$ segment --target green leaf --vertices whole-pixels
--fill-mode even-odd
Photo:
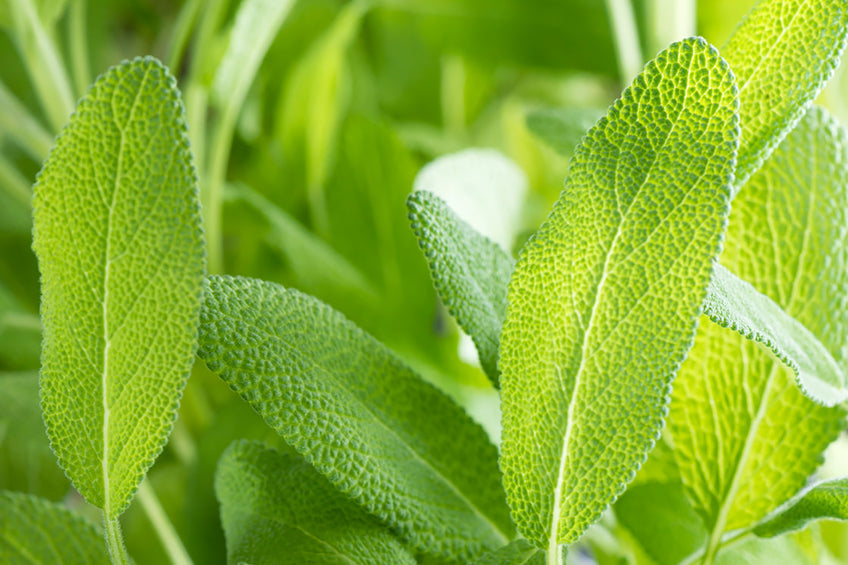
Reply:
[[[572,156],[576,147],[586,133],[604,114],[603,110],[588,108],[552,108],[532,111],[528,114],[526,120],[528,129],[539,138],[561,155],[567,157]]]
[[[221,505],[222,520],[227,540],[229,563],[248,562],[257,565],[266,563],[301,565],[394,563],[401,564],[414,564],[415,560],[381,524],[340,493],[307,463],[297,457],[282,454],[257,442],[240,441],[232,443],[221,457],[216,475],[215,490]]]
[[[184,112],[175,80],[157,60],[146,58],[123,63],[101,76],[80,103],[44,165],[34,189],[34,244],[42,276],[42,319],[44,327],[41,379],[42,407],[50,441],[64,470],[87,501],[103,509],[107,519],[114,519],[127,507],[136,489],[168,438],[193,360],[203,284],[204,252],[195,179],[183,116]]]
[[[694,511],[688,501],[681,482],[648,482],[630,487],[615,503],[615,514],[618,522],[633,535],[647,554],[659,565],[676,565],[683,562],[685,558],[699,549],[706,540],[706,532],[699,517]]]
[[[110,561],[100,534],[94,525],[60,505],[29,495],[0,490],[0,563],[22,563],[68,565],[108,565]]]
[[[790,536],[784,536],[773,540],[760,540],[755,538],[744,542],[737,546],[729,547],[718,554],[715,565],[767,565],[782,564],[803,565],[823,565],[816,552],[811,552],[802,541]]]
[[[427,191],[416,191],[407,200],[412,228],[427,259],[436,289],[443,302],[462,329],[472,337],[476,346],[482,367],[497,387],[499,374],[497,367],[500,331],[506,312],[507,283],[513,268],[513,261],[501,247],[479,233],[456,216],[441,199]]]
[[[474,565],[544,565],[545,561],[545,554],[528,541],[523,539],[518,539],[498,549],[491,552],[474,562]]]
[[[38,402],[38,374],[34,373],[0,373],[0,489],[32,493],[53,500],[59,500],[68,492],[70,485],[57,464],[46,437],[45,428]]]
[[[396,530],[418,550],[464,561],[508,541],[512,531],[497,466],[497,453],[483,430],[438,390],[421,380],[386,348],[335,311],[310,296],[270,283],[243,278],[211,277],[202,317],[200,357],[264,417],[265,421],[338,489]]]
[[[802,392],[814,400],[826,406],[832,406],[848,399],[848,383],[842,370],[825,346],[804,326],[785,312],[780,306],[720,265],[717,264],[704,305],[704,313],[720,326],[734,330],[747,338],[761,343],[767,347],[795,373]]]
[[[798,491],[820,463],[821,454],[843,426],[844,409],[823,407],[804,397],[796,385],[794,374],[766,348],[718,325],[704,322],[700,327],[694,346],[675,383],[670,421],[678,464],[688,495],[710,531],[713,551],[723,532],[751,526]],[[844,364],[848,325],[842,313],[848,306],[848,259],[843,252],[848,241],[848,190],[848,136],[826,112],[813,107],[734,202],[722,263],[776,303],[818,338],[837,363]]]
[[[790,501],[773,516],[754,528],[754,533],[761,537],[771,537],[803,528],[811,521],[830,518],[831,519],[848,520],[848,478],[842,478],[819,483],[808,489]]]
[[[747,15],[721,51],[738,80],[742,134],[734,187],[734,195],[763,163],[781,141],[795,126],[835,71],[848,36],[848,5],[842,0],[762,0]]]
[[[563,193],[545,223],[523,250],[509,285],[507,317],[501,337],[500,365],[504,419],[501,462],[508,499],[521,534],[552,554],[558,544],[572,544],[624,489],[657,440],[665,415],[671,381],[689,349],[725,226],[738,137],[737,100],[732,74],[716,50],[697,38],[675,43],[651,62],[577,149]]]

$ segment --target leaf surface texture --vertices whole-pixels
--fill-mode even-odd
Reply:
[[[413,565],[416,561],[380,523],[339,492],[307,463],[296,456],[282,454],[259,443],[241,440],[232,444],[221,457],[216,475],[216,493],[221,505],[222,521],[228,543],[228,560],[232,563],[311,565],[378,565],[386,563]]]
[[[143,477],[166,442],[194,356],[204,271],[204,251],[195,178],[183,117],[184,111],[174,79],[157,60],[148,58],[122,63],[101,76],[83,99],[47,159],[34,189],[34,244],[42,276],[42,320],[44,328],[41,379],[42,406],[51,444],[63,469],[86,499],[114,519],[126,508]]]
[[[819,483],[803,493],[789,503],[777,514],[755,528],[753,532],[762,537],[771,537],[802,528],[811,521],[826,518],[833,519],[848,520],[848,478],[842,478]]]
[[[558,544],[572,544],[624,489],[656,441],[665,415],[670,383],[690,347],[727,218],[729,193],[738,142],[737,98],[732,75],[716,50],[697,38],[675,43],[653,60],[577,148],[565,188],[547,220],[523,250],[509,285],[507,317],[501,337],[503,436],[501,465],[512,514],[522,535],[551,553]]]
[[[497,453],[484,431],[443,394],[420,378],[377,341],[319,300],[275,284],[243,278],[211,277],[202,318],[200,356],[293,447],[338,489],[345,493],[397,531],[421,551],[464,561],[505,543],[513,533],[497,466]]]

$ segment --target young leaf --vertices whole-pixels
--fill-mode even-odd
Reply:
[[[47,159],[34,189],[34,245],[42,275],[42,317],[44,328],[41,379],[42,408],[51,444],[63,469],[86,499],[103,510],[108,520],[115,519],[128,505],[134,492],[165,443],[175,418],[179,399],[193,362],[203,281],[204,253],[195,179],[179,93],[169,72],[155,59],[146,58],[123,63],[101,76],[83,99]]]
[[[506,545],[485,555],[473,563],[476,565],[544,565],[545,559],[545,554],[530,542],[523,539],[518,539]]]
[[[497,365],[500,331],[506,312],[506,299],[507,283],[513,268],[513,260],[500,246],[479,233],[459,218],[441,199],[427,191],[416,191],[407,200],[410,221],[421,248],[428,261],[436,289],[442,301],[463,330],[471,336],[477,348],[481,365],[494,384],[498,386],[498,372]]]
[[[794,375],[764,347],[716,325],[703,323],[694,346],[675,383],[670,421],[677,461],[688,494],[711,534],[709,551],[716,551],[724,531],[749,527],[797,492],[820,462],[821,454],[843,426],[844,410],[825,408],[804,397],[794,382]],[[812,333],[839,364],[844,363],[848,324],[842,314],[848,306],[848,257],[843,253],[848,239],[848,136],[824,111],[814,108],[807,114],[735,200],[722,263],[756,287]]]
[[[0,563],[23,563],[67,565],[108,565],[110,561],[102,541],[102,536],[94,525],[60,505],[29,495],[0,490]]]
[[[529,130],[562,156],[569,157],[573,155],[575,149],[585,134],[604,114],[603,110],[591,108],[558,108],[554,109],[535,110],[527,115],[526,122]]]
[[[501,462],[508,499],[520,533],[553,555],[558,544],[573,544],[625,487],[654,444],[661,429],[673,377],[691,345],[715,257],[719,251],[728,212],[729,191],[738,143],[737,98],[732,74],[716,50],[697,38],[675,43],[653,60],[577,148],[563,193],[545,223],[525,247],[510,281],[507,316],[501,337],[500,363],[504,420]]]
[[[340,493],[307,463],[298,458],[280,453],[257,442],[240,441],[232,443],[221,457],[215,479],[215,490],[221,505],[222,520],[227,540],[229,563],[247,562],[257,565],[266,563],[299,565],[396,563],[401,564],[414,564],[415,560],[381,524]]]
[[[720,52],[729,64],[738,81],[742,133],[734,186],[734,195],[764,162],[788,132],[792,130],[835,71],[848,36],[848,5],[842,0],[761,0],[742,22]]]
[[[736,331],[747,338],[761,343],[773,351],[776,356],[794,371],[802,391],[812,399],[826,406],[832,406],[848,399],[848,383],[842,370],[830,353],[818,339],[800,323],[789,315],[769,297],[761,294],[748,283],[738,278],[721,265],[717,265],[704,304],[704,313],[719,325]]]
[[[408,539],[418,550],[464,561],[508,541],[512,530],[497,467],[497,453],[482,430],[443,394],[419,378],[387,349],[335,311],[315,299],[275,284],[243,278],[211,277],[201,320],[199,356],[265,418],[266,422],[338,488]]]
[[[801,529],[814,520],[830,518],[831,519],[848,520],[848,477],[819,483],[799,495],[791,501],[775,515],[754,528],[754,533],[761,537],[773,537],[784,533]]]

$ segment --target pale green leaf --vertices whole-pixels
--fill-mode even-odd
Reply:
[[[817,405],[801,394],[792,371],[762,345],[708,321],[704,318],[690,354],[675,383],[670,421],[678,465],[690,499],[711,532],[711,545],[718,544],[723,532],[751,526],[798,491],[819,464],[822,452],[843,426],[844,410]],[[722,263],[762,292],[817,337],[838,364],[844,363],[848,324],[843,314],[848,306],[848,257],[844,252],[848,238],[848,136],[824,111],[813,107],[735,200]]]
[[[706,539],[706,532],[700,519],[691,506],[686,496],[682,483],[678,480],[674,482],[649,482],[631,486],[617,501],[614,508],[618,522],[632,534],[646,554],[658,565],[677,565],[701,547]]]
[[[34,244],[42,276],[42,318],[44,329],[41,378],[42,406],[50,440],[63,469],[86,499],[114,519],[126,508],[145,473],[164,446],[176,415],[178,402],[193,362],[203,283],[204,253],[194,172],[183,117],[184,111],[174,79],[157,60],[148,58],[123,63],[101,76],[83,99],[47,159],[34,189]]]
[[[68,491],[71,486],[56,463],[56,459],[49,446],[39,405],[38,376],[36,372],[28,373],[0,373],[0,489],[31,493],[53,500],[61,499]]]
[[[528,113],[526,120],[528,129],[562,156],[570,157],[585,134],[604,114],[603,110],[591,108],[559,108],[538,110]]]
[[[275,284],[243,278],[211,277],[201,323],[199,356],[263,416],[266,422],[337,488],[385,522],[421,551],[456,559],[469,559],[508,541],[512,531],[497,466],[497,453],[482,430],[442,393],[423,381],[387,349],[335,311],[315,299]]]
[[[762,537],[771,537],[803,528],[811,521],[822,519],[831,519],[848,520],[848,477],[819,483],[800,494],[794,499],[790,501],[774,515],[754,529],[755,534]]]
[[[442,301],[463,330],[471,336],[477,348],[481,365],[494,384],[498,385],[498,372],[497,365],[500,331],[506,312],[507,283],[513,268],[513,260],[502,248],[476,231],[458,217],[441,199],[427,191],[416,191],[407,200],[412,228],[428,261],[435,286]]]
[[[305,461],[294,456],[282,454],[257,442],[239,441],[232,444],[221,457],[215,479],[215,490],[221,505],[222,521],[227,540],[229,563],[246,561],[255,564],[327,565],[334,564],[414,564],[415,560],[381,524],[340,493]]]
[[[501,153],[491,149],[477,149],[471,148],[440,157],[424,166],[417,175],[413,187],[413,191],[428,191],[443,200],[457,216],[478,232],[507,250],[511,249],[520,224],[522,208],[528,188],[527,177],[517,164]]]
[[[0,490],[0,562],[9,564],[108,565],[110,562],[102,536],[95,526],[73,512],[58,504],[49,502],[34,496]]]
[[[832,406],[848,399],[848,383],[841,368],[821,342],[807,328],[790,316],[770,298],[760,293],[748,283],[738,278],[721,265],[717,264],[704,305],[704,313],[719,325],[736,331],[747,338],[761,343],[767,347],[795,373],[801,390],[812,399],[827,406]]]
[[[738,81],[742,133],[734,189],[734,195],[768,157],[788,132],[792,130],[835,71],[848,36],[848,4],[842,0],[761,0],[747,15],[721,51]]]
[[[732,74],[716,50],[697,38],[675,43],[651,62],[577,149],[563,193],[545,223],[524,248],[509,285],[507,317],[501,337],[500,362],[504,423],[501,465],[513,517],[524,536],[552,553],[557,544],[572,544],[624,489],[654,444],[662,427],[672,379],[691,345],[728,214],[729,191],[738,143],[737,99]]]
[[[792,536],[783,536],[773,540],[765,540],[755,539],[747,540],[737,546],[733,546],[721,551],[715,560],[715,565],[774,565],[778,564],[805,565],[824,565],[814,551],[810,551],[804,542]]]
[[[485,555],[473,563],[476,565],[544,565],[545,561],[545,554],[530,542],[523,539],[518,539],[506,545]]]

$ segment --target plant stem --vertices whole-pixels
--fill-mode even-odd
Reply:
[[[58,132],[64,125],[74,108],[74,100],[65,68],[56,48],[40,20],[31,0],[11,0],[10,5],[15,27],[16,42],[37,95],[53,130]]]
[[[666,47],[672,42],[695,35],[696,27],[696,11],[695,0],[650,0],[647,4],[647,26],[648,30],[647,47],[651,57]]]
[[[642,68],[644,62],[642,56],[638,33],[638,27],[630,0],[605,0],[614,38],[620,78],[623,84],[629,84]]]
[[[192,561],[158,499],[148,480],[144,480],[140,486],[137,495],[142,507],[151,523],[172,563],[176,565],[191,565]]]
[[[35,119],[24,105],[0,81],[0,128],[8,138],[12,140],[31,156],[36,161],[41,162],[47,154],[53,143],[53,136]]]
[[[91,78],[88,54],[88,45],[86,39],[86,18],[87,0],[76,0],[71,2],[69,20],[68,19],[72,70],[77,97],[83,96],[91,82]]]
[[[560,545],[556,545],[549,548],[546,556],[546,565],[562,565],[562,549]]]
[[[123,540],[120,525],[118,518],[112,519],[107,519],[104,512],[104,528],[108,551],[112,565],[130,565],[130,560],[127,554]]]
[[[167,66],[175,76],[179,73],[179,69],[188,39],[196,20],[202,3],[201,0],[188,0],[183,6],[178,16],[168,50],[169,54]]]

